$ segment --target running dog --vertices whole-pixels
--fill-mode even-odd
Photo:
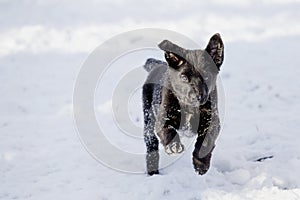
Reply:
[[[220,130],[220,123],[217,104],[217,96],[216,79],[224,58],[224,46],[220,34],[217,33],[211,37],[207,46],[204,50],[188,50],[178,46],[167,40],[163,41],[158,45],[160,49],[164,51],[166,62],[151,58],[147,60],[144,66],[145,70],[149,72],[148,76],[143,86],[144,137],[147,151],[146,158],[147,173],[150,175],[159,174],[159,140],[164,147],[167,154],[178,154],[184,152],[184,147],[180,140],[178,133],[179,130],[189,130],[197,135],[192,161],[196,172],[201,175],[205,174],[209,170],[212,152],[215,146],[215,142]]]

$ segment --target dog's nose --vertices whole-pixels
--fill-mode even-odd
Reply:
[[[200,101],[201,101],[201,95],[199,95],[198,97],[197,95],[197,100]]]

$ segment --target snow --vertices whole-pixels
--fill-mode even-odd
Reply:
[[[299,99],[300,77],[298,49],[300,44],[299,1],[270,0],[258,1],[215,0],[210,2],[198,1],[188,1],[185,6],[175,1],[156,2],[118,1],[62,1],[21,0],[17,1],[0,0],[0,95],[0,199],[121,199],[231,199],[300,199],[300,148],[300,140],[296,137],[300,130]],[[205,176],[198,176],[193,169],[191,157],[192,148],[187,148],[185,153],[173,163],[161,170],[161,174],[150,177],[142,173],[126,173],[104,166],[88,153],[79,137],[73,120],[72,99],[74,85],[81,66],[93,49],[112,36],[129,30],[146,27],[153,27],[170,29],[189,36],[204,47],[209,37],[215,32],[220,32],[225,44],[225,62],[221,69],[220,76],[224,89],[225,98],[221,98],[225,116],[222,125],[222,130],[213,153],[211,168]],[[137,53],[124,62],[129,68],[108,71],[108,76],[104,79],[108,96],[97,99],[97,118],[104,121],[105,135],[113,145],[133,154],[142,154],[145,150],[141,132],[133,137],[122,133],[116,125],[111,113],[112,102],[110,98],[114,82],[133,68],[143,64],[147,56],[142,57]],[[130,117],[137,130],[142,130],[142,115],[139,85],[128,103]],[[148,51],[149,57],[162,58],[158,51]],[[144,163],[137,163],[139,171],[145,170]],[[257,159],[270,156],[274,157],[258,162]],[[138,78],[142,80],[146,76],[145,72]]]

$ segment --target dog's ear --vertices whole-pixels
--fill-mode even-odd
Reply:
[[[167,40],[163,40],[158,46],[159,46],[159,48],[165,52],[165,58],[169,66],[175,69],[177,69],[185,63],[186,63],[186,61],[182,56],[186,55],[185,54],[185,50],[177,45]]]
[[[223,42],[219,33],[215,33],[211,38],[205,50],[211,57],[215,63],[219,70],[223,62],[224,56],[224,46]]]
[[[177,54],[171,52],[165,51],[165,58],[169,65],[171,67],[175,69],[181,68],[179,67],[181,66],[187,61],[178,55],[175,55]]]

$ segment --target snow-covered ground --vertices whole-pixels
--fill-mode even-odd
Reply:
[[[0,0],[0,131],[0,199],[120,199],[277,199],[300,199],[300,140],[296,137],[300,130],[299,103],[300,75],[298,49],[300,45],[299,1],[286,0],[241,1],[235,0],[193,1],[188,1],[184,4],[178,1],[150,2],[126,1],[82,1]],[[98,162],[86,151],[77,134],[72,113],[72,98],[75,81],[81,66],[91,51],[111,36],[133,29],[146,27],[171,29],[188,36],[204,47],[213,32],[221,32],[225,45],[225,60],[220,74],[225,94],[225,115],[223,128],[214,151],[211,168],[205,176],[199,176],[194,173],[191,161],[191,149],[170,166],[161,170],[161,175],[149,177],[143,174],[122,173],[104,166]],[[112,134],[109,138],[130,151],[144,150],[142,138],[135,140],[136,149],[125,144],[132,143],[132,138],[121,133],[111,124]],[[131,117],[137,124],[141,123],[141,106],[137,91],[133,99],[136,104],[129,106]],[[111,113],[106,104],[99,104],[99,117]],[[259,163],[255,160],[267,156],[274,156]]]

